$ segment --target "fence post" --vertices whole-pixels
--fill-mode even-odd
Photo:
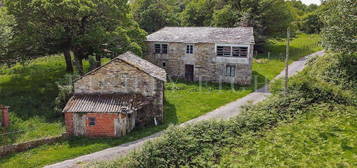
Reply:
[[[2,126],[5,128],[9,127],[10,123],[9,114],[9,108],[11,107],[7,106],[2,106],[1,104],[0,108],[2,111]]]

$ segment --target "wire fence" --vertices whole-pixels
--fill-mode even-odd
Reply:
[[[45,135],[42,133],[36,133],[36,131],[47,129],[45,128],[49,126],[43,125],[45,126],[35,127],[30,127],[26,129],[24,129],[12,130],[11,126],[8,128],[0,127],[0,146],[5,145],[7,145],[17,143],[21,143],[33,140],[59,135],[64,133],[64,131],[60,133],[56,134],[49,134]],[[28,137],[24,138],[22,137],[25,136],[28,135]]]

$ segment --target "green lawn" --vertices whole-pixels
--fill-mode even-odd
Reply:
[[[254,61],[253,68],[254,71],[265,77],[269,80],[273,79],[276,76],[284,69],[284,61],[285,57],[286,43],[285,39],[281,40],[273,39],[269,39],[265,47],[266,51],[263,53],[258,55]],[[302,57],[318,51],[322,50],[322,48],[319,44],[319,36],[314,34],[313,35],[301,34],[297,34],[295,38],[291,40],[290,44],[290,48],[289,63],[299,60]]]
[[[287,124],[283,123],[275,129],[268,132],[263,137],[254,137],[246,141],[244,145],[237,148],[232,148],[225,154],[220,162],[220,167],[317,167],[357,167],[357,109],[354,107],[347,107],[336,105],[323,104],[322,106],[315,107],[306,114],[297,118],[295,121]]]
[[[48,164],[57,162],[78,156],[90,153],[147,136],[164,129],[170,124],[176,124],[184,122],[204,114],[232,101],[242,97],[252,92],[255,88],[255,84],[248,87],[236,87],[233,89],[228,85],[224,85],[221,90],[217,84],[208,84],[200,87],[197,83],[171,82],[166,85],[165,98],[165,123],[157,127],[146,128],[134,131],[127,136],[116,139],[101,139],[73,138],[51,145],[46,145],[24,152],[11,155],[0,159],[0,167],[39,167]],[[54,112],[53,107],[53,101],[58,92],[56,82],[60,80],[64,77],[64,62],[62,56],[51,56],[37,59],[26,65],[17,65],[11,68],[0,68],[0,93],[7,99],[0,99],[0,104],[4,104],[12,106],[11,115],[12,124],[11,131],[24,130],[12,136],[6,141],[13,142],[20,142],[46,136],[57,135],[64,131],[62,114]],[[270,40],[267,47],[271,49],[272,53],[268,61],[260,62],[257,60],[253,66],[254,75],[258,78],[256,86],[262,86],[266,77],[268,82],[283,69],[283,63],[279,56],[279,51],[284,51],[285,46],[283,41]],[[321,49],[316,45],[319,38],[315,35],[300,35],[292,41],[292,47],[297,48],[304,48],[299,52],[292,52],[291,61]],[[267,59],[266,55],[259,55],[257,59]]]

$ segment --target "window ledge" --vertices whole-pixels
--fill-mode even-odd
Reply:
[[[231,57],[224,57],[218,56],[214,58],[213,57],[213,62],[222,63],[230,63],[245,64],[249,64],[249,59],[247,58]]]

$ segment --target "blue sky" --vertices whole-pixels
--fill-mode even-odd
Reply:
[[[320,0],[301,0],[303,3],[308,5],[313,4],[318,4],[319,5],[321,3]]]

